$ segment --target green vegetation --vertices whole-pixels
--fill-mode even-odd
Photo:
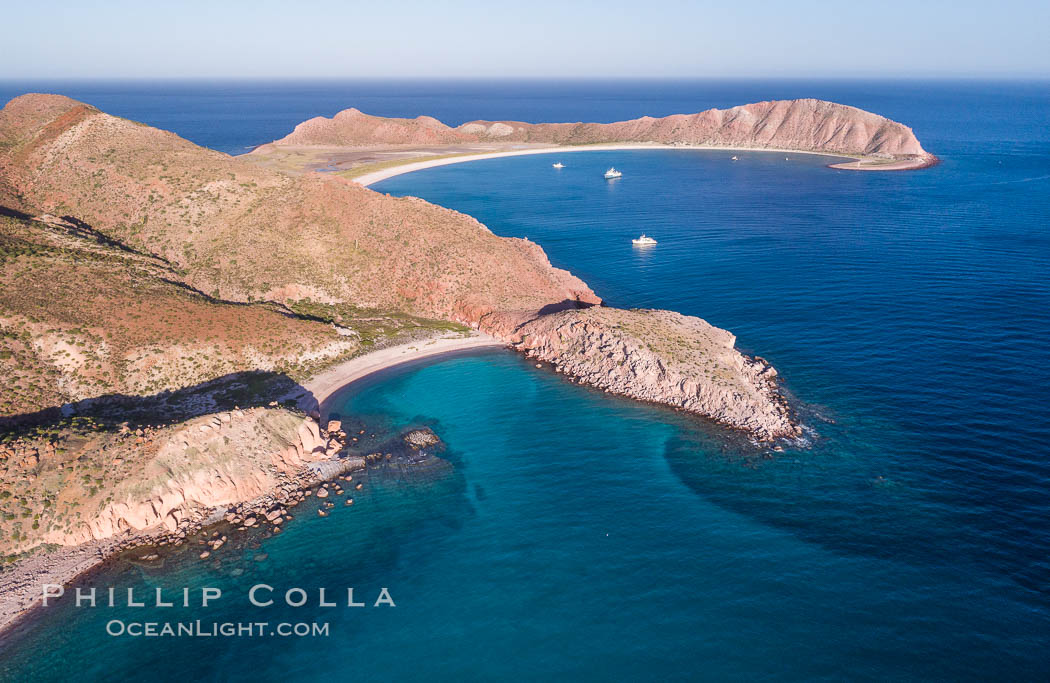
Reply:
[[[362,345],[370,347],[416,332],[424,331],[470,333],[469,327],[453,322],[423,318],[396,311],[363,308],[347,304],[322,304],[307,299],[290,302],[287,306],[295,313],[306,318],[333,324],[350,331],[361,341]]]

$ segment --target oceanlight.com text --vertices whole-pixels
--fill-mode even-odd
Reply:
[[[106,634],[115,637],[329,637],[329,623],[303,622],[290,623],[286,622],[203,622],[199,620],[183,622],[149,622],[127,621],[115,619],[106,623]]]

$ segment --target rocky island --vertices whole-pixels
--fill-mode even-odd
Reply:
[[[13,99],[0,113],[0,368],[5,390],[0,417],[0,511],[4,516],[1,627],[27,608],[42,572],[59,584],[113,550],[159,531],[178,532],[218,514],[336,474],[349,439],[319,414],[325,397],[348,379],[421,354],[437,338],[448,349],[505,344],[582,384],[687,411],[768,442],[800,433],[770,364],[737,351],[734,336],[697,318],[666,311],[613,309],[572,273],[552,267],[541,247],[526,240],[498,237],[472,217],[417,199],[386,197],[335,173],[308,173],[309,163],[288,160],[295,149],[330,146],[513,143],[573,145],[610,141],[797,149],[916,166],[932,161],[905,126],[853,108],[810,100],[760,104],[692,115],[609,124],[534,124],[477,121],[451,129],[433,119],[377,119],[349,109],[332,119],[313,119],[254,155],[231,157],[62,96],[32,94]]]

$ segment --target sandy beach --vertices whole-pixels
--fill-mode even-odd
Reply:
[[[329,369],[303,383],[307,394],[290,397],[297,398],[299,407],[306,412],[319,411],[323,415],[326,402],[345,386],[375,373],[405,363],[449,353],[476,349],[506,347],[504,343],[489,335],[476,331],[466,334],[452,333],[381,349],[353,358]]]
[[[722,151],[730,154],[734,152],[754,152],[814,155],[838,159],[855,159],[847,164],[855,164],[861,162],[860,158],[839,154],[829,154],[796,150],[738,147],[733,148],[714,146],[650,144],[605,144],[570,146],[556,146],[518,150],[493,152],[423,160],[381,169],[358,176],[352,180],[365,187],[392,177],[439,166],[496,158],[517,156],[594,151],[669,150],[693,150]],[[831,166],[835,168],[874,170],[894,170],[887,166],[882,168],[841,165],[836,164]]]

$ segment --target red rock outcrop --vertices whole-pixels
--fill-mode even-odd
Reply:
[[[107,503],[94,515],[71,528],[48,530],[41,539],[27,538],[24,543],[31,546],[39,542],[72,545],[160,527],[172,531],[195,512],[252,500],[270,492],[278,485],[280,475],[296,472],[309,463],[328,459],[328,438],[320,432],[317,422],[280,409],[253,408],[206,416],[192,420],[168,432],[152,458],[140,464],[132,476],[113,486]]]

